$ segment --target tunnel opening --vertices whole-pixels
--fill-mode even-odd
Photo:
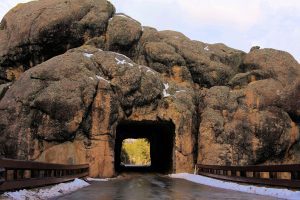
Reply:
[[[130,138],[128,139],[123,140],[122,144],[120,160],[122,166],[137,167],[146,167],[151,166],[150,146],[150,142],[147,138],[143,138],[137,139]]]
[[[121,123],[117,127],[116,131],[115,150],[115,169],[116,173],[129,172],[152,172],[165,174],[173,172],[174,143],[175,131],[175,126],[172,122],[166,121],[126,121]],[[144,139],[149,141],[150,147],[150,158],[151,162],[147,165],[133,165],[122,162],[122,147],[124,142],[129,139]]]
[[[292,121],[296,123],[296,126],[297,124],[300,128],[300,116],[297,115],[292,113],[288,113]]]

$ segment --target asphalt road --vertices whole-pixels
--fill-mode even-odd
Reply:
[[[64,200],[145,200],[195,200],[228,199],[258,200],[265,200],[276,199],[268,197],[250,194],[215,188],[194,183],[180,179],[175,179],[160,175],[149,174],[147,175],[129,175],[114,180],[103,182],[93,181],[90,186],[81,189],[75,192],[55,199]]]

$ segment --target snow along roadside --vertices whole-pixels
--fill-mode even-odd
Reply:
[[[31,190],[21,190],[13,192],[7,192],[0,196],[1,199],[1,197],[5,197],[9,199],[18,200],[28,200],[26,199],[35,200],[48,199],[53,198],[70,193],[81,188],[85,187],[89,185],[90,184],[80,179],[75,179],[74,181],[66,183],[62,183],[52,186],[49,187],[51,188],[46,188]]]
[[[85,179],[88,181],[92,181],[99,182],[103,182],[111,180],[113,180],[113,178],[107,178],[103,179],[97,178],[91,178],[89,177]]]
[[[278,198],[280,198],[292,200],[299,200],[300,198],[300,191],[294,191],[286,189],[281,189],[271,188],[261,187],[250,185],[243,185],[231,182],[228,182],[210,178],[203,176],[185,173],[180,173],[178,174],[174,174],[168,175],[172,178],[179,178],[187,180],[193,182],[201,184],[219,188],[238,191],[243,192],[261,195],[270,196]]]

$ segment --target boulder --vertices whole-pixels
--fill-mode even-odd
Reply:
[[[242,99],[245,98],[245,91],[231,91],[230,88],[217,86],[212,88],[206,92],[204,100],[205,108],[202,113],[199,131],[199,147],[198,162],[207,164],[230,165],[251,165],[274,161],[279,159],[283,160],[290,147],[299,140],[299,131],[286,111],[277,107],[271,106],[260,108],[252,108],[246,105]]]
[[[105,0],[75,0],[69,1],[55,0],[51,1],[47,0],[42,0],[38,1],[34,1],[24,4],[19,4],[5,15],[1,22],[0,37],[0,79],[9,80],[13,79],[10,74],[17,76],[15,71],[24,71],[52,57],[63,53],[67,50],[71,48],[80,46],[86,41],[93,37],[101,35],[105,33],[109,18],[111,18],[115,11],[115,9],[111,3]]]
[[[122,52],[127,51],[138,41],[142,33],[142,28],[140,23],[126,15],[122,14],[116,14],[109,22],[106,35],[107,39],[106,47],[108,49]]]
[[[223,44],[215,44],[211,45],[196,41],[191,40],[181,33],[173,31],[158,31],[155,29],[147,27],[144,31],[139,43],[137,54],[134,58],[139,63],[144,63],[157,70],[163,72],[170,72],[166,69],[175,65],[183,65],[188,68],[193,78],[193,81],[198,84],[205,87],[210,87],[214,85],[224,85],[238,72],[238,68],[242,61],[242,59],[245,53],[228,47]]]
[[[255,48],[247,55],[240,66],[240,69],[243,73],[236,74],[229,83],[233,88],[225,87],[213,87],[208,90],[204,90],[203,111],[201,116],[202,120],[200,124],[199,133],[199,148],[198,161],[202,163],[211,164],[217,163],[223,165],[243,165],[269,163],[297,162],[297,157],[289,155],[290,148],[299,143],[299,108],[299,73],[300,67],[296,60],[288,53],[271,49],[259,49]]]
[[[174,47],[167,44],[163,42],[150,42],[145,45],[145,55],[146,59],[148,62],[150,67],[161,73],[165,72],[169,72],[169,68],[174,66],[177,65],[181,66],[185,66],[185,61],[176,51]]]
[[[1,135],[1,155],[9,158],[28,159],[56,162],[69,160],[90,162],[95,171],[90,172],[95,176],[113,176],[114,144],[116,133],[115,127],[118,122],[126,120],[134,120],[138,121],[159,119],[169,121],[170,119],[175,122],[176,146],[177,151],[175,157],[187,163],[183,165],[174,165],[174,171],[189,171],[193,169],[194,151],[196,141],[192,127],[192,122],[195,111],[194,101],[195,95],[193,89],[183,85],[178,87],[174,81],[165,79],[157,72],[145,66],[138,65],[122,54],[102,50],[89,46],[83,46],[77,49],[72,49],[61,55],[51,59],[26,71],[11,87],[0,102],[0,114],[4,117],[0,119]],[[77,155],[60,155],[56,161],[51,155],[55,149],[59,150],[68,141],[68,149],[72,148],[70,142],[85,148]],[[111,163],[107,167],[112,170],[97,171],[97,166],[102,162]],[[107,149],[109,155],[96,157],[99,153],[94,154],[99,147]],[[170,90],[165,88],[166,83],[170,85]],[[185,139],[181,138],[183,129]],[[91,141],[85,144],[83,140]],[[190,121],[188,125],[184,123]]]

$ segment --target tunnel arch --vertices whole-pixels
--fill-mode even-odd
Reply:
[[[133,171],[134,172],[154,172],[166,174],[167,173],[172,173],[174,170],[174,156],[175,126],[173,122],[167,121],[124,121],[120,123],[117,127],[116,131],[115,148],[115,169],[116,173]],[[150,143],[150,147],[151,165],[147,167],[128,167],[121,165],[121,157],[122,142],[126,139],[130,138],[137,139],[144,138],[148,139]]]

